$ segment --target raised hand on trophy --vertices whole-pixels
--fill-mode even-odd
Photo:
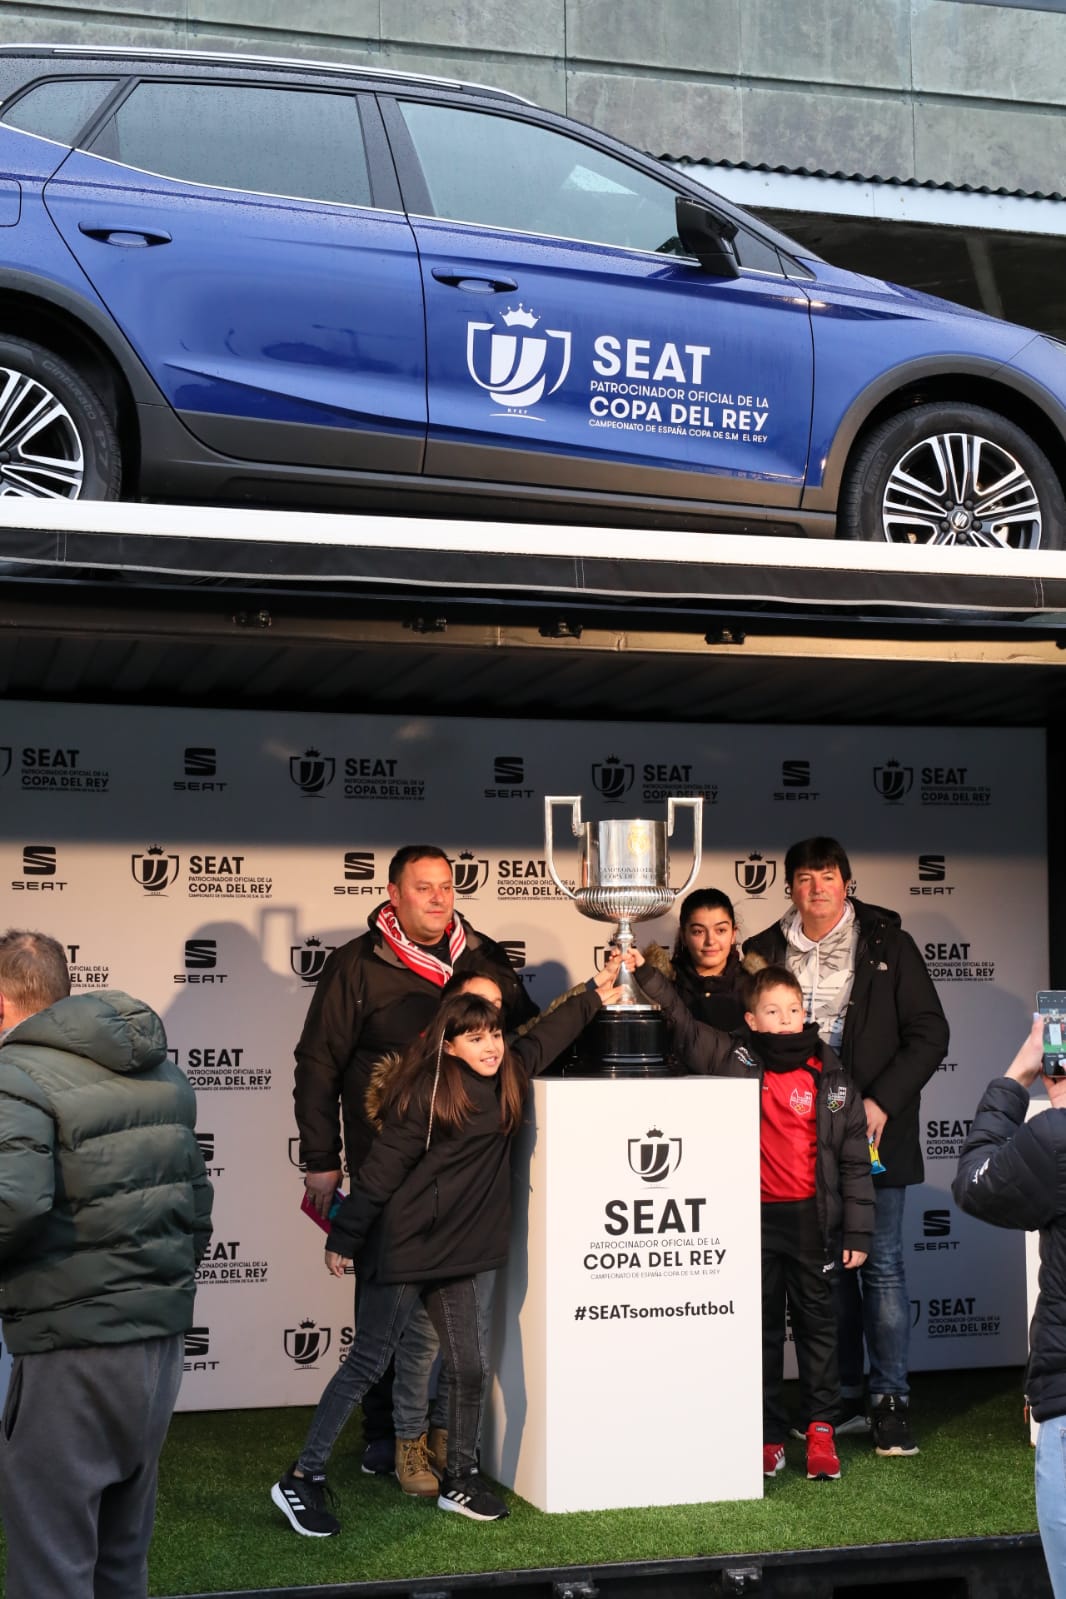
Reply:
[[[616,948],[608,951],[602,971],[594,976],[594,985],[604,1004],[614,1003],[611,999],[607,998],[607,994],[617,988],[619,976],[622,966],[622,952]]]

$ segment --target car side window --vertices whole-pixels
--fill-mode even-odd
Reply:
[[[215,187],[361,206],[373,203],[356,96],[348,94],[246,85],[142,81],[117,108],[90,147],[92,153],[156,174]]]
[[[4,110],[0,121],[14,128],[71,146],[92,115],[114,88],[117,79],[57,79],[35,85]]]
[[[408,101],[399,104],[422,170],[434,217],[652,252],[685,254],[676,236],[675,191],[624,162],[566,134],[512,117],[436,104]]]

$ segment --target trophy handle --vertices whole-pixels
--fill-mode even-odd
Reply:
[[[693,846],[694,854],[692,867],[686,882],[677,892],[676,897],[680,898],[688,892],[698,876],[702,859],[702,822],[703,796],[679,797],[669,796],[668,800],[667,819],[667,838],[673,837],[676,810],[681,807],[692,810],[693,816],[694,841]]]
[[[582,825],[580,796],[545,796],[545,820],[546,862],[550,877],[556,886],[563,894],[572,899],[576,898],[574,891],[567,887],[558,874],[553,859],[553,807],[558,804],[569,804],[572,809],[571,823],[573,835],[580,838]]]

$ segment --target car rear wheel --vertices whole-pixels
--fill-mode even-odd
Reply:
[[[103,402],[70,365],[41,345],[12,338],[0,338],[0,497],[113,500],[119,497],[121,478],[120,446],[114,424]]]
[[[925,404],[902,413],[878,426],[861,445],[847,471],[838,511],[840,533],[848,538],[908,544],[954,544],[1013,549],[1062,548],[1066,542],[1066,500],[1060,483],[1046,456],[1019,427],[990,411],[977,406]]]

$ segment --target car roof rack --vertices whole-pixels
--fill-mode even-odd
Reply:
[[[194,51],[172,48],[104,46],[20,43],[16,45],[0,43],[0,56],[30,56],[43,54],[86,59],[107,58],[225,65],[266,66],[270,68],[354,77],[380,78],[453,89],[470,90],[523,104],[534,104],[528,98],[503,89],[470,81],[385,68],[299,58],[290,58],[222,51]]]

